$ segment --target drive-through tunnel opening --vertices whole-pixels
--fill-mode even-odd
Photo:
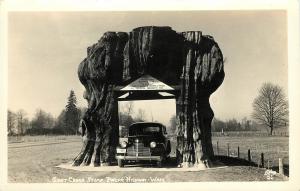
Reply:
[[[176,155],[177,136],[176,127],[176,98],[180,92],[180,88],[172,86],[167,85],[148,75],[146,75],[127,85],[128,86],[119,87],[119,93],[117,98],[118,104],[119,135],[119,141],[126,140],[126,136],[128,135],[128,127],[132,124],[138,122],[157,122],[162,124],[166,127],[167,133],[171,143],[171,151],[170,155],[171,157]]]

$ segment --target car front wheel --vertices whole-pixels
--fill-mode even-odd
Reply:
[[[124,161],[120,159],[118,159],[118,166],[120,167],[124,167]]]
[[[156,163],[158,168],[161,168],[162,166],[162,161],[157,161]]]

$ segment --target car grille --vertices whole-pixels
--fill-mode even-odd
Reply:
[[[143,143],[134,143],[134,145],[128,148],[127,149],[127,155],[130,156],[149,156],[151,155],[150,150],[150,148],[146,147],[145,147]]]

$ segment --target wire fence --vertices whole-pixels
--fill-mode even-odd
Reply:
[[[268,132],[256,131],[228,131],[224,132],[212,132],[212,136],[217,137],[227,136],[244,137],[266,137],[271,136]],[[283,131],[275,131],[272,133],[272,137],[287,137],[289,136],[289,132]]]
[[[265,146],[268,144],[262,144],[258,143],[248,144],[249,145],[244,144],[232,143],[228,142],[224,143],[225,142],[214,141],[216,142],[213,142],[214,151],[215,155],[221,155],[225,156],[234,157],[247,160],[256,163],[259,167],[263,167],[269,169],[275,168],[279,168],[280,172],[280,168],[284,169],[288,171],[289,161],[289,156],[288,149],[283,149],[283,147],[277,146],[277,148]]]

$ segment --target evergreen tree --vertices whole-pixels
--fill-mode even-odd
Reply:
[[[71,90],[69,95],[68,100],[65,111],[64,125],[65,131],[68,134],[77,134],[78,130],[79,123],[80,119],[80,111],[77,107],[76,104],[77,102],[75,94],[73,90]]]
[[[55,120],[53,116],[49,113],[46,112],[41,109],[38,109],[34,117],[31,122],[31,124],[32,128],[37,129],[50,129],[54,127],[54,124]]]

